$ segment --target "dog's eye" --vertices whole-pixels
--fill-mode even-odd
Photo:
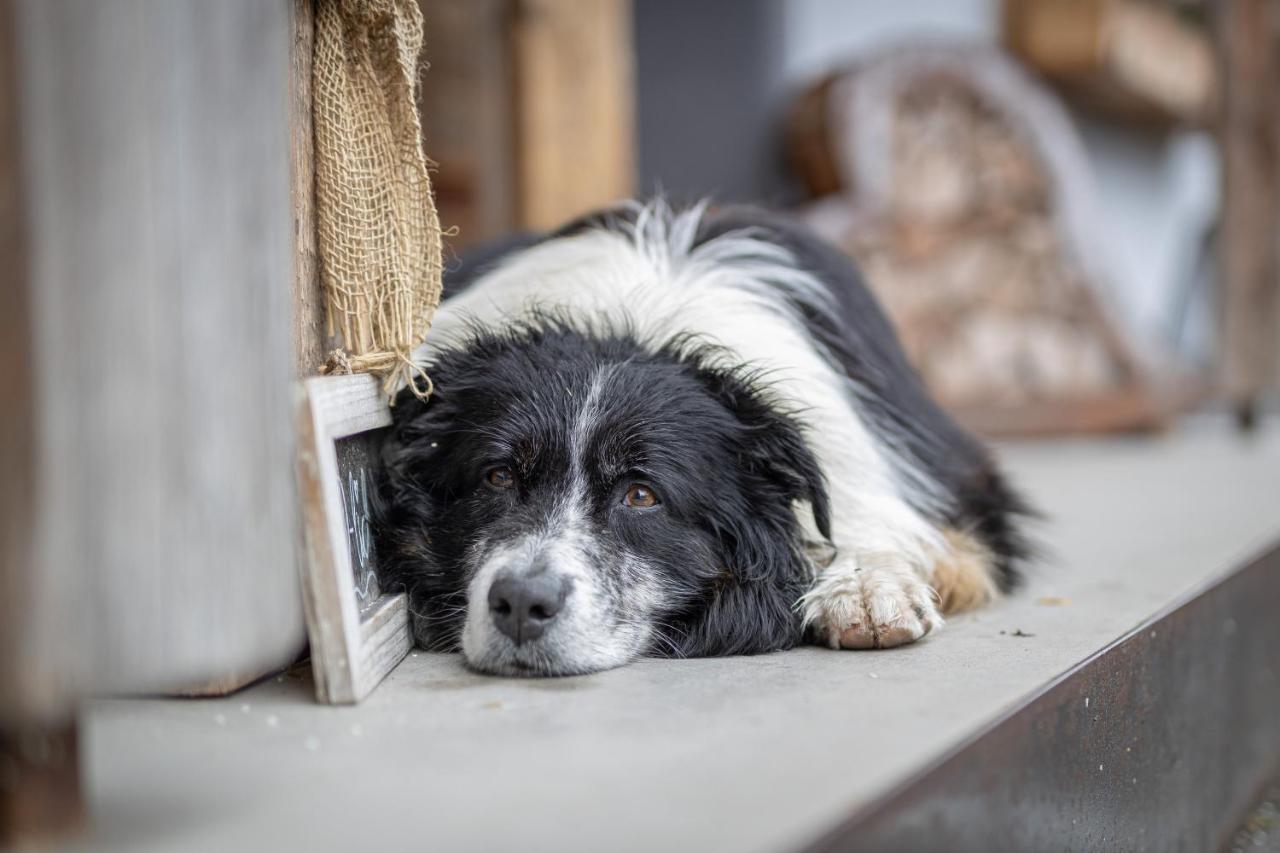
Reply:
[[[486,480],[492,487],[500,489],[509,489],[515,486],[515,476],[511,469],[507,467],[498,467],[490,470],[486,476]]]
[[[624,498],[624,504],[629,507],[636,508],[650,508],[655,506],[660,502],[656,493],[648,486],[641,484],[632,484],[628,489]]]

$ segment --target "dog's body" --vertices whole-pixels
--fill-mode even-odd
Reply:
[[[761,652],[791,647],[806,637],[837,648],[887,647],[914,641],[943,623],[939,612],[977,606],[1014,585],[1025,550],[1015,517],[1025,510],[984,451],[929,399],[899,348],[892,329],[847,259],[800,229],[755,210],[671,212],[661,202],[588,217],[459,281],[437,314],[424,360],[438,390],[427,405],[402,394],[386,456],[381,552],[410,592],[420,644],[462,648],[471,666],[505,674],[563,674],[612,667],[642,654],[707,655]]]

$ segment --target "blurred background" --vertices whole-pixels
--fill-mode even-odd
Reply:
[[[1246,424],[1273,391],[1277,357],[1276,242],[1276,11],[1270,3],[1127,0],[933,0],[888,4],[865,0],[602,0],[598,2],[423,0],[427,39],[422,101],[427,154],[438,163],[435,189],[456,252],[514,230],[547,228],[587,209],[633,194],[760,204],[792,212],[857,258],[931,388],[963,421],[991,436],[1159,429],[1178,413],[1210,403],[1227,403]]]
[[[1097,503],[1102,520],[1071,535],[1115,547],[1079,558],[1081,593],[1110,600],[1116,588],[1087,582],[1130,558],[1129,539],[1195,518],[1203,507],[1269,524],[1276,509],[1239,488],[1243,470],[1266,480],[1266,430],[1275,435],[1280,346],[1280,0],[97,0],[0,0],[0,802],[0,846],[33,827],[67,828],[83,818],[80,735],[91,697],[148,694],[222,696],[295,664],[308,641],[297,568],[305,563],[296,475],[298,380],[317,374],[331,348],[317,250],[313,82],[317,10],[418,9],[426,22],[418,107],[449,263],[511,233],[538,231],[632,195],[764,205],[801,219],[857,261],[930,389],[961,421],[988,437],[1027,439],[1042,473],[1087,472],[1074,499],[1092,507],[1099,477],[1126,453],[1154,455],[1134,490],[1188,483],[1176,515]],[[187,743],[198,757],[155,784],[165,787],[232,741],[205,749],[194,723],[168,743],[147,728],[148,757],[178,755],[170,744]],[[1215,453],[1163,441],[1188,421],[1211,423]],[[117,799],[127,824],[138,801],[166,809],[166,796]],[[297,689],[278,701],[326,720]],[[1143,438],[1113,444],[1049,441],[1120,434]],[[115,777],[98,773],[98,803],[116,794]],[[183,704],[169,701],[150,713],[179,719]],[[1233,537],[1225,526],[1203,525],[1204,540]],[[1076,612],[1063,611],[1062,625],[1092,631]]]

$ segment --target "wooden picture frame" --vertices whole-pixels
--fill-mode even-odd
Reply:
[[[410,650],[412,639],[406,596],[380,590],[369,518],[369,490],[376,487],[369,473],[377,463],[377,439],[392,420],[388,402],[377,380],[366,374],[310,378],[299,383],[297,400],[298,472],[304,548],[301,578],[317,701],[330,704],[353,703],[363,699]]]

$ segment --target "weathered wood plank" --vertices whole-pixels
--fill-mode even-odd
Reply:
[[[315,228],[312,102],[312,60],[314,36],[314,0],[290,0],[289,84],[290,184],[293,236],[292,321],[293,374],[300,379],[315,374],[325,358],[327,337],[325,329],[324,301],[318,274]],[[231,693],[268,674],[279,665],[273,662],[263,667],[223,672],[210,681],[178,688],[175,692],[188,697],[216,696]]]
[[[325,357],[326,339],[324,301],[318,275],[315,222],[314,174],[312,104],[312,59],[314,36],[314,0],[290,0],[290,98],[289,105],[291,196],[293,212],[293,278],[292,282],[294,374],[300,378],[316,374]]]

